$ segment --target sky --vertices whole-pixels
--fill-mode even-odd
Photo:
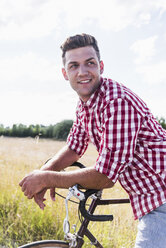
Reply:
[[[93,35],[97,40],[100,48],[101,58],[104,61],[105,69],[103,76],[111,78],[123,84],[131,89],[145,101],[155,117],[162,118],[166,118],[166,0],[104,0],[100,1],[96,0],[83,0],[85,1],[74,0],[0,0],[0,116],[0,123],[5,126],[9,126],[21,123],[27,125],[34,124],[53,125],[65,119],[74,119],[76,106],[78,98],[76,94],[70,87],[69,82],[64,80],[61,71],[62,66],[60,46],[68,36],[77,34],[86,33]]]

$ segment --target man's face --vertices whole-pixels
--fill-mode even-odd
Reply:
[[[83,47],[70,50],[66,52],[65,57],[65,63],[64,67],[62,71],[64,78],[70,82],[71,86],[77,93],[81,99],[82,99],[85,103],[99,86],[100,84],[100,77],[103,71],[104,66],[102,61],[99,62],[96,52],[92,46],[85,46],[87,47]]]

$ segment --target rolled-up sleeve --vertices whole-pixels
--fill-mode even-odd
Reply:
[[[115,183],[122,172],[130,161],[132,161],[136,145],[138,133],[140,129],[141,123],[141,119],[142,119],[140,115],[137,111],[132,105],[132,104],[124,99],[119,98],[109,103],[106,107],[104,111],[103,131],[101,141],[99,155],[97,159],[95,167],[97,171],[105,175]]]
[[[80,121],[79,117],[76,112],[76,121],[74,122],[67,139],[67,144],[70,148],[71,149],[75,151],[80,157],[84,154],[88,146],[89,138],[87,133],[84,127],[82,122]]]

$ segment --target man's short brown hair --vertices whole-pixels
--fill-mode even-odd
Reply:
[[[86,34],[82,33],[84,34],[78,34],[74,36],[71,36],[68,38],[66,40],[61,46],[60,48],[62,49],[62,57],[64,65],[65,63],[65,56],[66,52],[73,49],[87,46],[91,46],[95,49],[97,56],[100,62],[100,52],[98,46],[97,41],[93,36]]]

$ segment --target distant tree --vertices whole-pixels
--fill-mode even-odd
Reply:
[[[53,138],[53,131],[54,127],[55,126],[51,125],[47,127],[46,130],[46,137],[49,138]]]
[[[38,123],[34,128],[34,134],[35,136],[40,134],[40,125]]]
[[[0,136],[3,135],[4,135],[4,131],[5,129],[3,124],[0,124]]]
[[[33,129],[34,131],[34,126],[33,125],[29,125],[27,128],[27,133],[26,133],[28,138],[28,135],[30,137],[34,137],[35,136],[34,133]]]
[[[73,122],[72,120],[65,120],[61,122],[56,124],[54,127],[53,132],[53,138],[55,138],[57,140],[66,140],[67,137],[72,126]]]
[[[27,129],[26,125],[20,124],[17,126],[18,133],[18,137],[26,137],[26,129]]]
[[[158,120],[159,122],[164,129],[166,129],[166,120],[162,117],[159,119]]]
[[[11,136],[17,137],[18,135],[18,129],[16,124],[13,124],[11,131]]]

